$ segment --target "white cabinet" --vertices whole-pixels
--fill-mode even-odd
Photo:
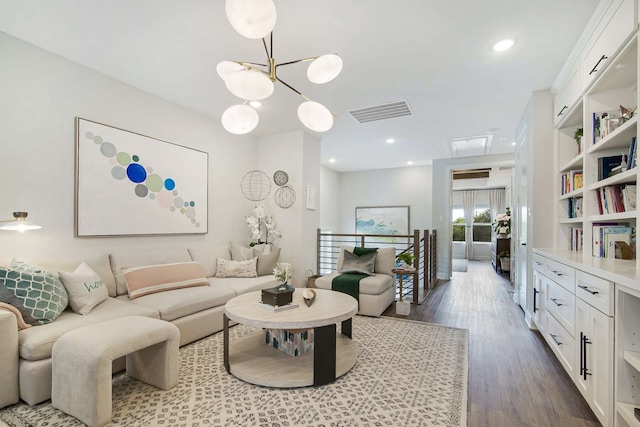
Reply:
[[[581,96],[581,82],[580,65],[578,62],[571,70],[568,75],[566,82],[554,98],[554,125],[556,125],[568,116],[574,105],[579,99]]]
[[[593,80],[605,70],[610,60],[636,28],[636,19],[635,0],[615,0],[605,14],[598,30],[590,40],[583,54],[581,70],[582,78],[582,89],[585,90]]]
[[[615,427],[640,426],[640,422],[634,417],[634,407],[640,407],[640,395],[638,391],[640,387],[640,291],[638,290],[616,285],[615,334],[615,406],[616,410],[615,421]]]
[[[614,322],[613,318],[606,315],[579,298],[576,298],[576,343],[574,380],[576,385],[603,426],[613,426],[613,356],[614,352],[613,342]]]

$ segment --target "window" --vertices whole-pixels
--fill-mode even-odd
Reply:
[[[454,209],[452,218],[455,218],[452,223],[453,239],[451,239],[455,242],[465,242],[465,221],[464,214],[462,209]]]
[[[489,209],[480,209],[476,208],[474,213],[473,226],[473,242],[491,242],[491,215]]]

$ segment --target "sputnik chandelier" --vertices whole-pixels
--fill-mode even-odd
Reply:
[[[298,109],[298,116],[303,125],[314,131],[324,132],[332,128],[334,115],[323,105],[313,101],[277,76],[278,67],[304,62],[311,62],[307,70],[307,77],[312,83],[321,84],[329,82],[339,75],[342,69],[342,59],[336,54],[329,54],[290,61],[278,64],[273,55],[273,31],[276,21],[276,9],[273,0],[226,0],[225,6],[227,18],[234,29],[243,36],[252,39],[261,39],[267,55],[267,64],[239,61],[222,61],[217,66],[217,72],[231,93],[244,100],[243,104],[231,106],[223,114],[221,119],[223,127],[229,132],[235,134],[245,134],[251,132],[257,126],[259,119],[257,111],[246,103],[266,99],[274,93],[274,83],[278,81],[305,99]],[[269,34],[269,49],[265,39]]]

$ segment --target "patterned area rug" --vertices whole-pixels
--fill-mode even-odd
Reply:
[[[272,389],[248,384],[226,373],[222,363],[222,332],[180,348],[179,385],[173,389],[165,391],[132,379],[122,373],[115,376],[113,382],[113,425],[128,426],[271,426],[285,427],[306,426],[457,426],[467,426],[468,331],[420,322],[386,318],[372,318],[356,316],[353,321],[353,337],[358,344],[358,357],[354,368],[331,385],[292,389]],[[55,409],[49,401],[32,407],[21,402],[0,411],[0,419],[10,426],[80,426],[81,422]],[[249,333],[254,329],[240,324],[229,331],[232,339]]]

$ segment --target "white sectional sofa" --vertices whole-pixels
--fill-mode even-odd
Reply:
[[[180,331],[180,346],[222,330],[225,303],[237,295],[278,285],[273,275],[267,275],[249,278],[214,278],[216,258],[231,259],[229,247],[221,246],[209,250],[172,249],[130,252],[120,252],[83,259],[39,262],[35,260],[28,260],[51,271],[73,271],[82,262],[88,264],[101,278],[108,288],[109,298],[95,307],[89,314],[80,315],[68,308],[51,323],[18,331],[15,315],[5,311],[0,311],[0,391],[0,408],[17,402],[19,398],[31,405],[47,400],[51,397],[52,348],[57,339],[66,333],[80,327],[120,317],[136,315],[166,320],[177,326]],[[122,273],[122,268],[194,261],[201,263],[210,282],[209,286],[200,286],[155,293],[129,300],[126,285]],[[114,363],[114,371],[124,367],[121,359]]]

